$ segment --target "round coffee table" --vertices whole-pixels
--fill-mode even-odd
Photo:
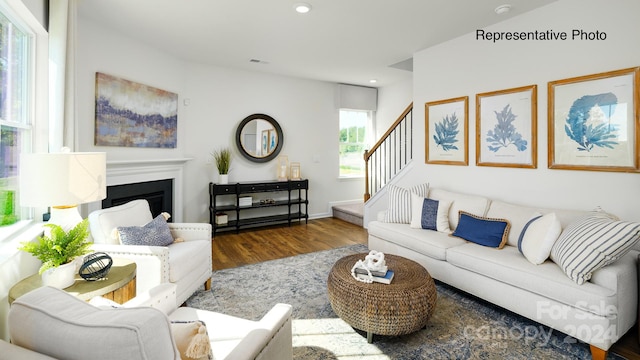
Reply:
[[[327,283],[329,300],[334,311],[338,316],[354,328],[367,332],[367,339],[370,344],[373,339],[373,334],[384,335],[400,335],[412,333],[425,327],[435,308],[437,293],[434,281],[426,269],[414,261],[398,256],[385,254],[386,263],[389,269],[394,271],[394,277],[391,284],[385,284],[375,283],[369,284],[357,281],[351,276],[351,269],[358,260],[363,260],[367,254],[363,253],[343,257],[335,263],[329,274]]]

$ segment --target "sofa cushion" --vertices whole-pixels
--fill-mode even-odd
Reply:
[[[582,284],[591,278],[592,272],[617,260],[629,251],[640,238],[640,223],[620,221],[614,216],[603,211],[594,211],[569,225],[562,233],[554,245],[551,252],[551,259],[561,267],[568,277],[578,284]]]
[[[419,184],[407,189],[391,184],[388,185],[388,206],[384,221],[391,223],[398,223],[409,224],[411,221],[411,201],[410,194],[414,193],[422,197],[426,197],[429,190],[429,186],[426,182],[425,184]]]
[[[497,248],[501,249],[506,244],[510,226],[508,221],[504,219],[496,219],[480,217],[460,210],[460,216],[457,228],[452,235],[485,246]]]
[[[514,246],[518,246],[519,237],[525,225],[536,215],[540,215],[541,213],[538,209],[531,207],[523,206],[507,203],[500,201],[492,201],[487,211],[486,216],[492,218],[500,218],[509,220],[511,226],[507,244]]]
[[[413,228],[419,228],[438,231],[446,233],[450,233],[448,214],[449,208],[451,204],[449,201],[428,199],[412,193],[411,196],[411,221],[410,226]]]
[[[210,250],[206,240],[192,240],[191,241],[177,242],[172,244],[168,247],[169,251],[169,259],[170,269],[169,278],[170,282],[178,282],[193,271],[200,268],[202,263],[209,263]]]
[[[93,211],[89,216],[89,221],[92,238],[95,243],[104,244],[119,244],[118,238],[112,236],[113,230],[119,226],[143,226],[153,220],[153,217],[147,200],[134,200],[124,204],[104,209]]]
[[[500,251],[491,248],[470,243],[447,250],[447,262],[453,265],[519,288],[532,292],[569,306],[577,307],[598,315],[611,315],[605,313],[616,307],[618,299],[616,291],[605,287],[588,282],[581,286],[566,277],[560,268],[550,260],[536,266],[525,259],[520,253],[516,247],[506,246]]]
[[[446,260],[446,253],[449,248],[465,244],[465,240],[447,235],[436,231],[419,229],[415,229],[403,224],[399,224],[385,223],[377,221],[373,221],[369,223],[368,230],[369,234],[414,251],[438,260]]]
[[[436,188],[430,188],[428,198],[438,200],[450,201],[451,205],[449,209],[449,221],[451,230],[455,230],[458,223],[459,211],[461,210],[479,216],[484,216],[490,202],[488,198],[484,197],[453,192]]]
[[[518,246],[519,251],[533,264],[539,265],[548,259],[552,248],[555,242],[562,231],[560,222],[554,212],[549,214],[536,216],[527,223],[522,230],[519,237]]]

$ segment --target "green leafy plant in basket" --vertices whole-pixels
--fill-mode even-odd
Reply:
[[[218,171],[220,175],[228,174],[231,162],[231,150],[228,148],[222,148],[224,149],[217,150],[212,153],[213,158]]]
[[[47,270],[71,262],[76,258],[90,252],[91,243],[88,239],[89,232],[88,225],[88,220],[84,219],[73,228],[67,232],[60,226],[53,224],[49,224],[43,225],[50,228],[50,236],[39,236],[35,242],[23,242],[19,249],[30,253],[43,262],[39,270],[39,275]]]

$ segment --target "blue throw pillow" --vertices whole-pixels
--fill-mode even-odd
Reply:
[[[480,217],[460,210],[459,215],[459,221],[457,227],[452,235],[485,246],[497,248],[501,249],[506,244],[510,227],[509,221],[505,219],[493,219]]]

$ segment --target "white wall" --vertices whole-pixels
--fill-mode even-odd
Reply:
[[[387,131],[392,124],[402,113],[413,100],[413,78],[387,86],[378,89],[378,108],[376,112],[376,141]],[[419,119],[414,118],[417,122]]]
[[[210,159],[211,150],[228,145],[233,149],[233,160],[229,176],[231,181],[272,180],[276,178],[275,161],[264,164],[252,163],[242,158],[235,148],[235,130],[241,120],[252,113],[264,113],[276,118],[284,131],[284,145],[281,154],[288,156],[290,161],[300,161],[302,175],[310,180],[310,216],[315,217],[330,216],[330,203],[361,199],[364,191],[363,179],[346,181],[338,179],[338,112],[334,104],[336,84],[241,71],[184,62],[136,41],[112,29],[108,29],[86,19],[79,18],[76,81],[77,126],[80,151],[106,151],[108,161],[190,157],[185,170],[185,198],[184,221],[203,222],[209,219],[208,182],[218,180]],[[178,149],[154,149],[94,146],[95,72],[102,72],[166,90],[179,93],[178,132]],[[184,105],[185,98],[190,100],[189,106]]]
[[[452,189],[517,203],[572,209],[590,209],[599,206],[627,220],[640,220],[640,174],[547,169],[547,82],[556,80],[626,68],[640,66],[640,24],[637,20],[640,4],[637,0],[618,0],[603,2],[599,0],[562,0],[531,12],[508,20],[486,29],[492,31],[545,31],[550,29],[569,32],[573,29],[607,32],[606,41],[504,41],[496,43],[475,39],[475,32],[416,53],[414,57],[414,115],[416,119],[414,133],[416,140],[414,159],[417,165],[410,176],[404,178],[403,182],[429,181],[431,186]],[[538,84],[538,169],[521,169],[475,166],[475,94],[485,92],[522,86]],[[424,102],[469,95],[469,166],[459,166],[424,164]]]

